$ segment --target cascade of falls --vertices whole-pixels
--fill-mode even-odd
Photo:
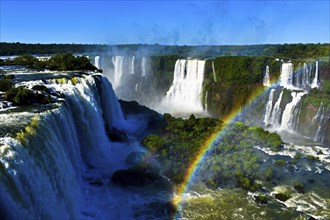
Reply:
[[[294,71],[294,68],[292,63],[282,63],[280,79],[280,85],[288,89],[304,90],[308,90],[311,88],[318,88],[319,86],[318,65],[318,61],[316,61],[315,66],[315,72],[313,75],[313,70],[314,68],[312,63],[303,63],[301,66],[300,64],[298,69]]]
[[[286,88],[292,88],[293,69],[293,64],[291,63],[282,63],[281,70],[280,81],[280,85]]]
[[[330,137],[328,135],[327,131],[329,128],[330,110],[329,106],[328,108],[321,103],[321,104],[316,114],[313,118],[312,122],[317,125],[316,134],[315,132],[314,141],[316,141],[322,143],[326,143],[324,142],[329,141]]]
[[[271,115],[270,124],[274,127],[278,127],[280,124],[281,114],[281,110],[280,106],[283,94],[283,91],[281,91],[281,92],[278,99],[274,105]]]
[[[128,150],[110,141],[106,132],[105,125],[112,126],[122,125],[124,120],[115,95],[108,81],[103,77],[86,76],[85,78],[79,78],[77,83],[56,84],[50,79],[46,85],[49,89],[59,91],[65,95],[65,101],[53,109],[37,114],[32,121],[31,126],[25,128],[25,133],[29,135],[27,141],[24,139],[20,142],[13,138],[9,137],[0,138],[0,200],[1,218],[8,219],[82,219],[82,207],[86,201],[83,199],[82,184],[84,174],[89,167],[97,168],[102,175],[109,176],[116,170],[123,168]],[[102,87],[102,95],[99,89],[96,81],[97,79]],[[15,115],[4,115],[10,117]]]
[[[124,65],[124,56],[115,56],[111,58],[114,66],[113,81],[113,86],[115,90],[121,85],[121,79],[123,75],[125,70],[128,72]],[[129,64],[128,66],[130,66]]]
[[[319,81],[318,77],[319,79],[318,66],[318,61],[316,61],[315,74],[314,78],[312,82],[311,88],[318,88],[319,86]]]
[[[269,96],[268,102],[267,102],[266,106],[266,110],[263,122],[264,122],[265,126],[266,126],[271,123],[270,122],[273,104],[273,100],[275,91],[275,89],[271,89]]]
[[[263,85],[266,86],[270,86],[270,80],[269,71],[269,67],[267,64],[265,74],[263,80]]]
[[[95,58],[94,63],[96,68],[100,69],[100,56],[95,56]]]
[[[292,98],[293,98],[291,102],[287,104],[283,112],[282,117],[281,123],[280,130],[292,131],[294,126],[294,120],[297,116],[298,111],[295,111],[295,108],[298,103],[302,97],[302,96],[306,94],[305,92],[292,92],[291,94]]]
[[[172,84],[170,88],[167,92],[162,104],[166,108],[168,108],[170,112],[199,113],[204,111],[202,103],[202,85],[204,76],[204,72],[205,60],[189,59],[180,59],[176,61],[174,73],[174,79]]]

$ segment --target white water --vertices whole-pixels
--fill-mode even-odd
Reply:
[[[147,74],[147,59],[148,58],[144,57],[142,59],[141,65],[141,69],[142,77],[145,77]]]
[[[205,60],[189,59],[181,59],[176,61],[174,73],[174,77],[173,82],[170,88],[167,92],[162,102],[160,111],[165,112],[169,112],[175,114],[186,113],[203,113],[204,111],[202,104],[202,85],[204,76],[204,72]]]
[[[135,73],[135,56],[133,56],[131,60],[130,73],[133,74]]]
[[[214,65],[214,61],[212,61],[212,68],[213,74],[214,82],[217,82],[216,74]]]
[[[281,123],[280,130],[293,131],[293,125],[294,125],[293,121],[296,116],[297,116],[294,112],[296,106],[302,97],[302,96],[306,94],[305,92],[293,92],[291,93],[292,99],[292,101],[286,105],[286,106],[283,112],[282,117]]]
[[[263,80],[263,85],[268,87],[269,85],[270,87],[270,80],[269,71],[269,67],[267,64],[265,74]]]
[[[114,89],[116,90],[121,84],[122,82],[122,80],[121,80],[125,70],[123,65],[124,63],[124,56],[115,56],[111,58],[114,66],[113,81],[112,81]]]
[[[99,69],[100,69],[100,56],[96,56],[95,59],[94,63],[95,61],[95,67]]]
[[[266,105],[266,110],[263,122],[264,122],[265,126],[267,126],[270,122],[273,104],[273,100],[275,91],[276,91],[275,89],[271,89],[269,96],[269,99]]]
[[[281,92],[278,99],[275,104],[273,108],[273,110],[271,116],[271,120],[270,120],[272,127],[278,127],[280,124],[281,114],[281,110],[280,106],[283,94],[283,91],[281,91]]]
[[[312,83],[311,88],[318,88],[319,87],[319,83],[318,78],[319,78],[318,73],[318,61],[316,61],[316,66],[315,75]]]
[[[286,88],[291,88],[293,87],[292,83],[293,71],[293,64],[291,63],[282,63],[280,79],[280,85]]]
[[[80,79],[75,86],[69,80],[67,84],[45,84],[48,88],[65,93],[65,101],[57,108],[38,114],[40,118],[38,127],[31,127],[25,131],[33,136],[29,141],[22,144],[10,137],[0,138],[0,198],[1,218],[16,219],[90,219],[92,215],[97,219],[114,217],[118,219],[133,218],[130,208],[132,201],[123,193],[113,186],[108,185],[111,175],[115,170],[127,168],[125,160],[129,153],[138,149],[138,146],[130,146],[126,144],[110,142],[105,130],[105,125],[112,126],[129,126],[124,120],[117,101],[110,84],[104,77],[95,78],[88,75],[85,79]],[[97,190],[89,185],[88,178],[99,180],[105,183],[106,191]],[[100,80],[102,93],[100,95],[96,80]],[[14,118],[16,114],[3,114],[2,117]],[[108,199],[100,200],[101,196]],[[52,79],[47,83],[53,83]],[[93,196],[89,193],[93,190]],[[134,201],[136,205],[139,200]]]
[[[327,137],[326,130],[329,129],[330,110],[328,106],[328,108],[321,103],[316,115],[313,117],[312,121],[317,127],[315,135],[313,139],[316,141],[323,143],[324,143],[325,139],[330,137]]]

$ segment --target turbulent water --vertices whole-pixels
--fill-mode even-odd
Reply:
[[[8,219],[161,219],[170,217],[160,207],[171,200],[172,194],[159,188],[147,187],[130,189],[118,187],[110,181],[113,171],[129,168],[126,159],[131,152],[144,152],[139,143],[139,135],[147,126],[143,118],[125,118],[119,105],[115,92],[122,98],[128,100],[148,100],[138,96],[154,96],[154,93],[143,93],[148,86],[145,80],[153,74],[148,57],[126,56],[119,55],[106,59],[101,56],[94,57],[95,67],[103,69],[105,75],[82,75],[77,73],[49,72],[30,73],[25,68],[18,71],[7,70],[14,74],[17,85],[25,85],[30,88],[34,85],[43,84],[51,91],[63,94],[65,98],[57,98],[55,103],[43,106],[15,107],[4,101],[0,101],[0,206],[1,218]],[[259,205],[256,201],[256,194],[237,189],[228,188],[208,189],[198,183],[185,193],[177,217],[181,219],[279,219],[306,219],[308,215],[318,219],[330,219],[329,190],[330,150],[321,143],[326,143],[329,126],[330,109],[321,104],[312,117],[311,124],[315,129],[309,137],[301,136],[298,131],[302,99],[313,88],[320,89],[318,64],[303,63],[296,72],[292,63],[283,62],[279,84],[270,85],[269,67],[265,67],[263,86],[269,87],[262,102],[263,110],[255,116],[266,129],[280,133],[285,143],[281,152],[257,145],[251,146],[256,153],[264,158],[264,162],[275,166],[275,160],[284,160],[286,165],[277,169],[276,183],[263,187],[262,194],[272,198],[268,205]],[[183,112],[186,116],[192,113],[203,116],[207,115],[207,103],[202,98],[202,88],[205,72],[205,60],[193,59],[178,59],[175,64],[172,84],[163,95],[158,93],[156,106],[154,100],[152,106],[161,112],[169,112],[175,115]],[[128,140],[124,142],[110,141],[108,133],[115,128],[128,134]],[[295,180],[304,183],[306,193],[299,193],[291,187]],[[284,202],[273,197],[280,192],[290,192],[292,197]],[[212,63],[213,78],[215,82],[220,81],[215,74],[214,63]]]
[[[23,81],[18,84],[30,87],[37,84],[42,84],[52,91],[56,91],[65,95],[65,99],[43,109],[37,106],[32,109],[8,109],[0,113],[1,125],[9,123],[10,129],[1,126],[0,151],[0,201],[1,219],[133,219],[138,210],[152,202],[156,199],[157,192],[150,195],[149,190],[137,190],[133,192],[129,190],[124,190],[112,184],[110,180],[112,173],[117,170],[127,168],[126,158],[133,151],[143,151],[135,137],[146,125],[143,119],[125,120],[115,94],[109,81],[104,76],[91,76],[77,77],[73,79],[65,78],[31,81]],[[128,136],[128,141],[123,143],[110,141],[107,131],[114,128],[124,131]],[[161,196],[169,200],[163,192],[156,201],[160,200]],[[140,216],[148,216],[148,208]],[[33,78],[33,75],[24,74],[25,78]],[[24,131],[16,134],[20,129]]]
[[[163,112],[169,112],[173,114],[178,114],[183,111],[185,114],[194,113],[200,114],[204,112],[202,104],[202,85],[204,77],[204,72],[205,60],[199,60],[181,59],[176,61],[174,73],[174,79],[172,84],[161,103],[159,109]]]

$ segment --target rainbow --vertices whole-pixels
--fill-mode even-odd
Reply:
[[[248,106],[260,96],[279,83],[278,79],[273,79],[268,87],[262,87],[255,92],[248,101],[245,107],[234,110],[223,119],[223,125],[221,129],[215,132],[208,138],[205,141],[201,147],[197,155],[187,169],[184,176],[182,183],[176,188],[175,195],[172,200],[172,204],[178,209],[183,201],[183,197],[184,193],[188,191],[189,186],[193,180],[196,173],[204,158],[207,153],[212,147],[216,141],[220,139],[227,127],[235,121],[236,116],[244,110]],[[294,71],[299,73],[303,67],[300,64]],[[172,213],[172,219],[176,219],[177,215],[177,211],[176,213]]]
[[[201,145],[200,150],[197,155],[189,166],[186,171],[182,182],[176,189],[176,195],[172,198],[172,203],[178,210],[183,200],[183,195],[188,189],[190,184],[193,180],[196,172],[201,164],[204,158],[207,153],[212,147],[216,140],[219,140],[227,127],[233,122],[235,121],[236,116],[244,110],[244,108],[240,108],[234,110],[223,119],[223,125],[221,129],[213,133],[210,137],[206,139],[202,146]],[[278,82],[274,79],[269,87],[263,87],[258,90],[247,102],[246,106],[248,106],[255,100],[260,96],[269,90],[274,85]],[[176,219],[178,213],[172,213],[172,219]]]

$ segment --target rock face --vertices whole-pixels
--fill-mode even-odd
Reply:
[[[170,192],[172,191],[172,183],[166,178],[159,174],[157,170],[145,164],[141,165],[137,165],[128,169],[124,170],[119,170],[113,173],[112,177],[111,178],[112,182],[118,185],[125,187],[131,186],[138,187],[151,186],[163,190]]]
[[[109,139],[112,141],[118,142],[123,141],[124,141],[128,138],[127,137],[126,133],[114,127],[115,128],[110,129],[112,130],[108,132]]]
[[[161,177],[158,173],[147,168],[142,166],[135,166],[137,167],[130,168],[126,170],[119,170],[113,173],[112,178],[111,178],[113,182],[119,185],[124,186],[136,186],[140,187],[149,185],[161,179]]]

